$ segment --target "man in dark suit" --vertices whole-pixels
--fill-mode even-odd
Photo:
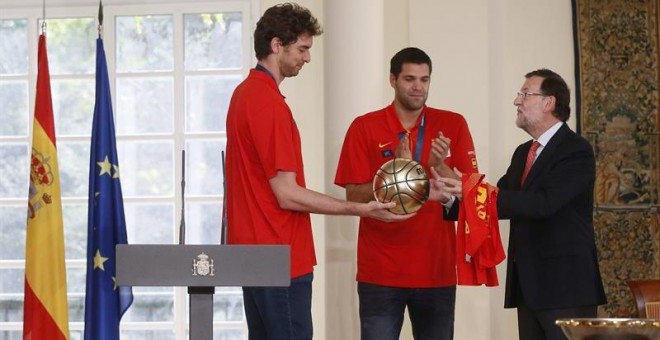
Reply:
[[[515,151],[506,174],[498,181],[498,214],[500,219],[510,219],[510,226],[505,301],[505,308],[518,308],[519,339],[566,339],[554,320],[561,318],[597,317],[597,306],[606,302],[599,269],[592,221],[595,174],[595,160],[591,146],[586,140],[569,129],[566,123],[570,115],[570,92],[564,80],[558,74],[546,69],[541,69],[526,74],[526,79],[514,101],[517,110],[516,125],[535,139],[520,145]],[[535,155],[529,157],[534,162],[523,179],[529,151],[534,143],[540,143]]]
[[[585,139],[570,130],[566,123],[570,115],[570,94],[567,84],[559,75],[547,69],[540,69],[526,74],[524,83],[513,102],[517,109],[516,125],[534,138],[516,148],[506,173],[498,182],[497,211],[500,219],[510,219],[510,234],[508,252],[505,303],[505,308],[517,308],[519,336],[522,340],[567,339],[554,321],[560,318],[596,318],[598,305],[606,302],[599,269],[592,221],[595,174],[595,160],[591,146]],[[460,195],[460,181],[449,179],[438,179],[444,186],[445,192]]]

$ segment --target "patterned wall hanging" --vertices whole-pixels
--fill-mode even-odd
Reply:
[[[659,144],[660,119],[658,111],[660,104],[659,84],[660,42],[658,37],[660,0],[572,0],[573,8],[576,61],[576,94],[578,131],[592,143],[596,155],[597,167],[594,219],[601,270],[609,303],[598,311],[601,316],[618,317],[635,317],[632,297],[625,283],[629,279],[660,278],[660,249],[659,174],[660,157]]]

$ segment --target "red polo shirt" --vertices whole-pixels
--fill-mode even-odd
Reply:
[[[357,281],[395,287],[436,287],[456,285],[455,236],[454,222],[443,220],[442,207],[438,202],[427,201],[415,216],[403,222],[389,223],[367,218],[360,218],[358,242],[358,264]],[[355,119],[351,125],[345,138],[334,183],[343,187],[349,184],[371,183],[376,172],[382,164],[394,158],[394,153],[399,142],[398,136],[404,129],[396,115],[395,108],[391,105],[384,109],[366,114]],[[451,140],[450,154],[445,161],[451,168],[457,167],[463,173],[477,172],[477,166],[473,143],[466,121],[461,115],[453,112],[424,107],[416,126],[410,132],[410,140],[414,145],[418,139],[422,117],[424,122],[424,133],[421,152],[421,162],[428,172],[428,161],[432,139],[437,137],[439,130]],[[411,149],[414,153],[416,144]]]
[[[226,183],[227,206],[226,208],[228,244],[291,245],[291,278],[311,273],[316,261],[309,213],[281,209],[268,181],[280,171],[295,172],[297,184],[305,188],[300,139],[300,135],[290,109],[286,103],[275,81],[267,73],[252,69],[248,77],[234,90],[227,116]]]

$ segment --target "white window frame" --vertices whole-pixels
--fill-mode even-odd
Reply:
[[[114,111],[116,116],[116,93],[115,16],[134,15],[174,15],[174,70],[170,72],[159,72],[159,75],[174,76],[174,126],[184,127],[185,97],[185,75],[217,75],[218,71],[184,71],[182,13],[201,13],[234,11],[243,13],[243,66],[239,71],[244,78],[256,62],[253,47],[253,31],[259,16],[259,0],[228,0],[200,1],[189,3],[184,0],[177,1],[167,0],[145,0],[146,4],[136,5],[118,3],[104,4],[103,11],[104,21],[102,34],[107,61]],[[42,30],[36,25],[43,15],[42,1],[28,1],[18,3],[0,0],[0,19],[28,19],[28,52],[29,56],[28,77],[29,108],[28,113],[28,135],[16,137],[0,137],[0,142],[14,143],[26,143],[31,146],[36,83],[37,51],[38,37]],[[122,322],[121,330],[173,330],[177,340],[188,339],[187,298],[187,288],[176,286],[174,296],[174,320],[170,322],[132,322],[128,324]],[[204,139],[210,137],[226,137],[226,133],[187,133],[182,129],[168,134],[160,134],[117,136],[117,141],[128,140],[149,140],[155,138],[171,138],[175,144],[174,179],[178,182],[181,178],[182,159],[178,157],[185,146],[186,140]],[[46,22],[50,18],[98,17],[98,4],[87,6],[70,6],[59,4],[46,6]],[[144,203],[164,200],[174,203],[175,222],[181,220],[181,186],[174,183],[174,196],[165,198],[139,197],[124,198],[125,202]],[[247,327],[245,322],[214,322],[214,329],[244,329],[247,336]],[[25,260],[0,260],[0,269],[24,269]],[[211,201],[222,203],[222,194],[207,196],[186,196],[186,202]],[[89,136],[57,136],[58,142],[89,142]],[[0,330],[18,331],[22,330],[22,322],[0,322]],[[86,269],[86,260],[66,260],[67,269]],[[27,197],[20,199],[0,199],[0,205],[22,205],[27,207]],[[63,203],[73,203],[86,204],[87,197],[63,198]],[[70,322],[70,331],[84,329],[84,322]],[[3,79],[26,79],[22,76],[3,76]],[[171,243],[178,243],[178,230],[174,230],[175,239]],[[236,74],[237,71],[220,71],[220,74]],[[78,76],[78,78],[93,78],[95,74]],[[68,76],[55,76],[51,75],[51,79],[62,79]],[[178,223],[173,227],[178,228]]]

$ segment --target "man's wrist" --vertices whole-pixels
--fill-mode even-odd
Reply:
[[[446,202],[441,202],[442,205],[446,208],[451,208],[453,205],[457,197],[452,194]]]

